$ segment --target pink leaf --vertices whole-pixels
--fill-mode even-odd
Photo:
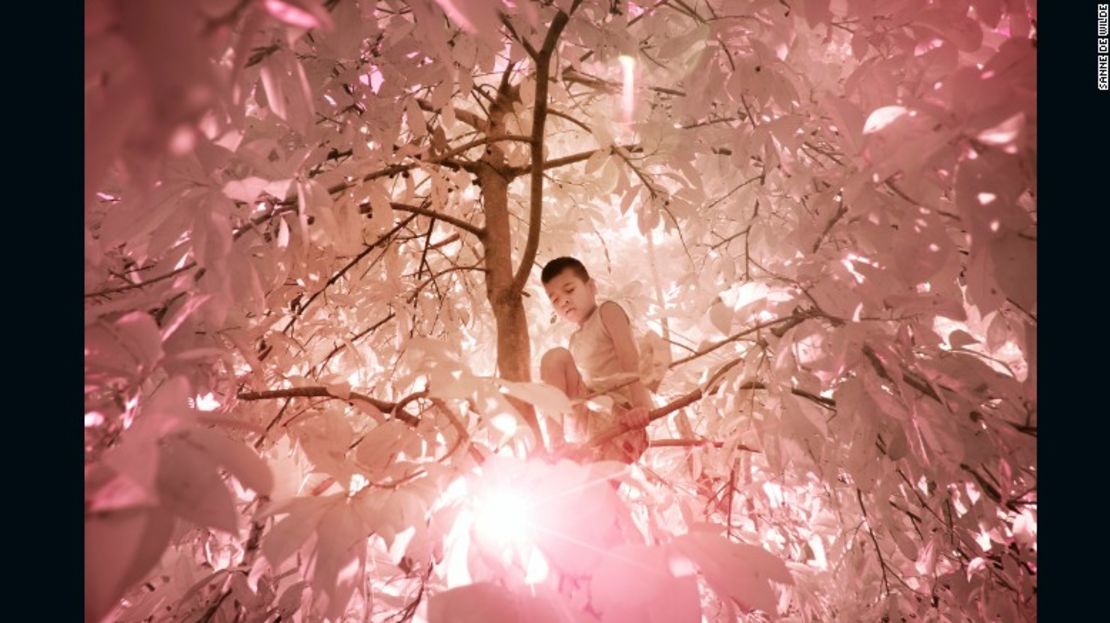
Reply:
[[[345,609],[352,593],[366,552],[365,540],[369,534],[369,530],[345,499],[340,499],[325,512],[317,528],[317,547],[315,571],[312,580],[313,585],[328,596],[328,617],[336,621]]]
[[[436,0],[436,4],[440,6],[450,19],[461,26],[466,31],[473,34],[496,32],[498,28],[497,10],[500,2],[492,0]]]
[[[990,240],[991,260],[994,266],[994,276],[1001,290],[1021,308],[1030,312],[1034,312],[1036,301],[1037,276],[1036,243],[1012,233]]]
[[[184,303],[175,308],[171,316],[165,321],[161,331],[161,341],[167,341],[187,318],[191,316],[195,311],[211,298],[210,294],[203,295],[195,295],[186,299]]]
[[[214,461],[198,447],[181,436],[170,436],[163,441],[158,469],[157,485],[159,494],[165,507],[177,515],[201,526],[210,527],[232,533],[238,531],[238,516],[230,493],[219,474]]]
[[[812,28],[816,28],[818,25],[829,22],[832,16],[830,9],[830,0],[805,0],[804,5],[804,13],[807,24]]]
[[[112,608],[128,589],[154,568],[169,543],[173,530],[173,516],[159,508],[134,508],[125,510],[87,516],[84,535],[85,549],[85,612],[87,621],[97,621]]]
[[[710,319],[714,327],[721,333],[727,335],[729,334],[733,317],[733,310],[726,305],[723,301],[718,298],[711,306],[709,310]]]
[[[783,562],[763,549],[755,546],[732,542],[719,535],[703,532],[695,532],[678,537],[673,544],[674,549],[697,565],[709,583],[719,595],[735,600],[745,610],[759,609],[773,616],[776,612],[777,597],[771,589],[769,580],[784,584],[793,584],[793,580]]]
[[[590,581],[591,605],[601,612],[603,622],[635,621],[649,621],[653,623],[680,623],[699,619],[701,615],[696,577],[675,578],[669,568],[666,551],[662,548],[633,545],[623,545],[608,551]]]
[[[585,623],[588,619],[572,610],[570,606],[561,596],[543,587],[514,590],[483,582],[457,588],[431,596],[428,605],[428,623]]]
[[[377,472],[384,469],[396,459],[398,454],[415,434],[409,426],[397,420],[389,420],[369,431],[359,444],[356,451],[356,459],[371,472]]]
[[[1002,5],[1004,0],[975,0],[971,3],[977,16],[983,24],[992,29],[997,27],[1000,21],[1002,13]]]
[[[954,330],[948,336],[948,342],[953,349],[956,349],[979,343],[980,342],[964,330]]]

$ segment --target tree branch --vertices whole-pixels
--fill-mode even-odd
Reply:
[[[536,65],[536,72],[531,145],[530,213],[528,234],[520,264],[509,288],[509,296],[518,296],[522,291],[530,273],[538,248],[542,217],[544,155],[544,134],[548,104],[548,80],[550,73],[550,62],[557,40],[571,17],[583,0],[574,0],[568,12],[559,11],[548,30],[542,47],[538,54],[532,54]]]
[[[890,591],[887,576],[887,567],[876,538],[871,526],[867,512],[863,502],[861,489],[857,488],[857,499],[867,527],[868,532],[876,550],[881,569],[883,586],[885,594],[889,596]]]
[[[537,59],[539,54],[532,44],[523,37],[519,35],[509,19],[504,13],[499,13],[500,20],[507,29],[512,39],[520,44],[532,59]],[[561,11],[558,15],[564,15]]]
[[[419,422],[418,418],[395,407],[399,405],[407,404],[411,397],[407,397],[395,403],[378,399],[352,391],[347,398],[333,394],[326,386],[308,386],[292,388],[251,392],[240,392],[237,396],[238,400],[250,401],[302,397],[320,397],[347,401],[359,400],[372,405],[383,413],[393,413],[397,419],[411,426],[415,426]]]
[[[480,239],[483,239],[485,235],[485,229],[459,218],[432,210],[421,205],[417,206],[396,202],[391,202],[392,209],[403,212],[420,215],[436,219],[453,225],[474,235]],[[360,213],[366,213],[370,211],[370,206],[360,206]]]
[[[649,447],[655,448],[672,447],[691,447],[712,446],[716,448],[720,448],[726,446],[725,442],[706,439],[656,439],[649,441]],[[755,453],[761,453],[761,451],[743,444],[736,445],[737,450]]]
[[[761,323],[717,342],[687,357],[671,362],[670,367],[681,365],[710,353],[734,341],[768,327],[785,323],[785,325],[775,330],[775,334],[780,337],[787,330],[813,316],[811,313],[802,311],[789,316],[779,318]]]
[[[415,214],[402,221],[396,226],[358,254],[333,276],[316,292],[304,303],[298,306],[288,324],[282,330],[283,333],[288,331],[302,315],[309,305],[348,271],[380,244],[390,238],[411,221],[416,218]]]
[[[468,110],[453,107],[453,111],[455,118],[480,131],[488,131],[488,123],[476,114]],[[431,103],[418,97],[416,100],[419,107],[424,111],[442,114],[440,110],[435,109]]]

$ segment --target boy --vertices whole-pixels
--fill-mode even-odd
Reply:
[[[572,441],[583,442],[614,426],[618,422],[624,422],[636,428],[597,450],[597,458],[621,460],[630,463],[636,460],[648,446],[645,426],[653,406],[644,380],[651,382],[641,367],[641,361],[628,316],[620,305],[612,301],[596,302],[597,286],[579,260],[569,257],[560,257],[545,264],[540,278],[557,314],[579,327],[570,338],[569,348],[554,348],[545,353],[541,361],[540,377],[543,381],[563,391],[573,402],[599,392],[609,394],[616,403],[612,414],[590,412],[582,402],[577,403],[566,427]]]

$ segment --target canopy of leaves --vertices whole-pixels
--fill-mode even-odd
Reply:
[[[1034,620],[1037,599],[1036,190],[1036,4],[1034,0],[515,0],[87,0],[85,33],[86,619],[132,621],[721,621]],[[573,327],[556,325],[537,268],[560,254],[583,260],[603,295],[626,308],[638,333],[654,331],[671,350],[643,456],[631,466],[588,460],[535,437],[571,407],[562,393],[534,380],[541,352],[565,343]],[[483,528],[492,508],[498,521],[520,513],[521,531]]]

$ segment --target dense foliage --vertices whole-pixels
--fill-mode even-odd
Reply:
[[[1036,619],[1036,4],[1030,0],[489,0],[85,0],[86,619],[133,621],[682,621],[780,618],[797,621],[1011,621]],[[565,396],[534,380],[540,353],[565,341],[571,329],[555,323],[537,268],[560,254],[582,258],[607,298],[622,302],[640,332],[655,331],[671,344],[671,367],[659,389],[648,451],[635,465],[570,460],[583,454],[545,447],[535,434],[547,417],[568,410]]]

